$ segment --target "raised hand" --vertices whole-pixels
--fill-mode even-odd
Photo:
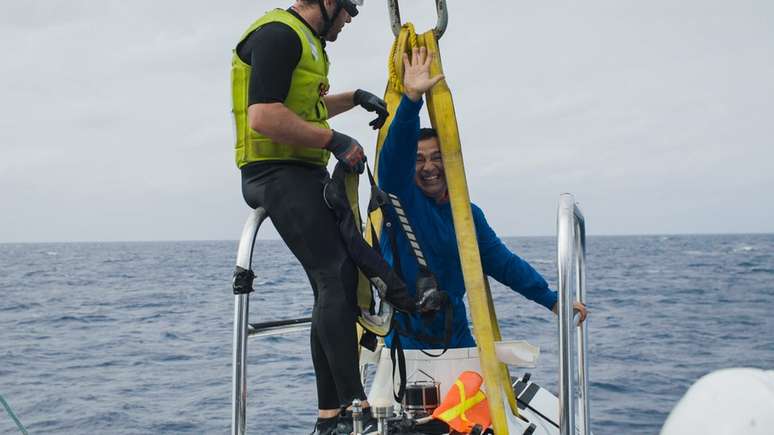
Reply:
[[[412,101],[419,101],[424,93],[431,89],[437,83],[445,77],[441,74],[434,77],[430,78],[430,66],[435,53],[428,53],[426,47],[419,47],[421,48],[412,50],[412,55],[410,60],[407,53],[403,53],[404,73],[404,83],[405,93]]]

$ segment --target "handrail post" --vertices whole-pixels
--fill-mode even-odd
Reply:
[[[252,282],[245,288],[237,281],[235,273],[234,290],[235,295],[234,316],[233,368],[232,389],[232,435],[244,435],[246,431],[246,408],[247,390],[246,381],[247,347],[249,307],[249,294],[252,290]],[[246,222],[240,239],[237,257],[237,272],[241,269],[245,271],[250,271],[254,244],[260,226],[267,216],[265,209],[259,207],[251,213]]]
[[[574,321],[573,310],[573,298],[585,304],[585,220],[572,195],[563,193],[560,197],[557,216],[557,242],[559,335],[560,377],[560,435],[576,435],[576,410],[581,418],[578,426],[580,435],[589,435],[590,429],[588,386],[588,362],[586,356],[588,334],[585,321],[579,325]],[[574,385],[577,374],[578,386]],[[570,291],[574,285],[575,293]]]
[[[588,336],[587,321],[585,321],[578,326],[576,331],[577,337],[577,358],[578,380],[578,412],[580,420],[580,434],[586,435],[590,433],[590,413],[588,391],[589,376],[588,371],[588,362],[586,357]],[[574,207],[575,223],[575,243],[577,248],[576,257],[576,299],[585,305],[586,299],[586,273],[585,269],[586,255],[586,241],[585,220],[578,206]]]
[[[572,294],[568,291],[571,285],[573,268],[575,229],[573,218],[574,201],[572,196],[564,193],[560,198],[557,219],[557,252],[559,304],[558,310],[559,318],[559,349],[560,387],[559,391],[560,411],[560,435],[573,435],[575,426],[575,412],[572,399],[573,389],[573,373],[572,342],[570,338],[573,334],[572,315]]]

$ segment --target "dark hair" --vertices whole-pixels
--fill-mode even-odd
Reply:
[[[437,132],[435,129],[431,128],[421,128],[419,132],[419,138],[418,140],[420,141],[432,138],[437,138],[438,136]]]

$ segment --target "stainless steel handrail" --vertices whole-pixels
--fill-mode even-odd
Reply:
[[[248,334],[249,294],[236,294],[235,298],[234,315],[234,323],[232,403],[232,435],[244,435],[246,430],[246,405],[247,397],[246,374],[247,340]],[[236,266],[246,270],[251,270],[252,257],[254,244],[259,228],[268,215],[264,208],[257,208],[250,214],[244,226],[239,245]]]
[[[588,391],[588,361],[586,357],[588,336],[587,321],[579,325],[573,315],[573,298],[585,304],[585,219],[571,194],[561,194],[559,201],[557,219],[557,252],[559,303],[560,402],[560,435],[590,434],[590,415]],[[578,378],[578,386],[574,385],[576,373]],[[575,289],[574,296],[570,289],[574,284]],[[580,419],[576,424],[576,410]],[[572,335],[576,336],[573,344]]]
[[[437,40],[440,40],[446,30],[448,23],[448,12],[446,2],[446,0],[435,0],[437,15],[437,22],[434,31]],[[391,22],[391,27],[395,37],[399,36],[402,25],[398,0],[388,0],[388,6]]]

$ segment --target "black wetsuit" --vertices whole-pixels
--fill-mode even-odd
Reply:
[[[311,353],[317,381],[318,409],[334,409],[350,404],[355,399],[365,400],[366,396],[360,381],[356,321],[358,312],[356,300],[357,270],[344,245],[334,213],[327,207],[323,198],[323,186],[330,179],[326,168],[298,162],[257,162],[242,167],[242,193],[249,207],[264,207],[281,237],[305,269],[314,293],[311,336]],[[301,44],[296,33],[283,23],[270,23],[257,30],[236,49],[239,57],[253,67],[249,87],[249,104],[283,102],[288,95],[292,73],[301,57]]]

